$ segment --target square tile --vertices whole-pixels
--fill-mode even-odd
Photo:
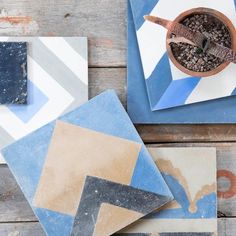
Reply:
[[[0,45],[0,104],[27,104],[27,44],[24,42],[1,42]]]
[[[140,56],[135,27],[134,25],[132,11],[128,1],[128,50],[127,93],[127,105],[128,113],[133,123],[138,124],[189,124],[228,123],[236,123],[236,110],[234,109],[236,101],[236,97],[234,96],[198,103],[190,104],[186,106],[182,106],[156,111],[151,111],[145,80],[144,78],[142,64]],[[157,93],[162,90],[159,88],[155,90]],[[153,1],[155,4],[156,0]]]
[[[147,150],[124,109],[113,91],[107,91],[92,99],[87,103],[43,127],[11,145],[3,149],[3,155],[7,162],[17,181],[48,236],[73,235],[99,236],[112,234],[151,212],[161,207],[168,202],[172,200],[173,196]]]
[[[212,76],[202,78],[190,76],[179,70],[171,61],[168,57],[166,50],[166,38],[167,30],[161,26],[143,20],[143,15],[152,15],[173,20],[183,12],[193,8],[202,7],[211,8],[221,12],[229,18],[234,26],[236,25],[235,3],[234,0],[227,0],[223,2],[219,0],[215,0],[213,5],[212,1],[205,0],[198,2],[193,0],[189,1],[183,0],[176,0],[174,9],[169,7],[174,2],[170,0],[154,0],[150,1],[136,0],[130,0],[133,17],[142,64],[150,105],[152,111],[160,110],[178,106],[201,102],[234,95],[235,87],[235,81],[236,65],[232,63],[221,72]]]
[[[188,236],[209,236],[217,235],[217,197],[216,174],[216,148],[149,148],[149,151],[173,194],[175,200],[162,208],[162,211],[158,212],[154,212],[143,218],[143,219],[124,230],[122,235],[141,233],[153,236],[158,234],[165,236],[185,235]]]

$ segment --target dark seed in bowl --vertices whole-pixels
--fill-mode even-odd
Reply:
[[[181,65],[190,70],[197,72],[205,72],[210,71],[216,68],[224,62],[223,60],[212,55],[204,52],[199,48],[195,46],[187,44],[182,42],[177,44],[172,42],[170,45],[173,54],[175,58]],[[212,40],[217,43],[230,48],[232,43],[230,33],[227,27],[217,18],[211,15],[205,14],[195,14],[184,19],[181,23],[189,28],[193,32],[199,31]],[[171,37],[175,37],[174,35]]]

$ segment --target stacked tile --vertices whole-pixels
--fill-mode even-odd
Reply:
[[[144,216],[161,207],[173,199],[172,195],[168,187],[121,104],[113,91],[107,91],[71,112],[46,125],[5,148],[2,152],[13,174],[48,236],[61,235],[102,236],[111,235]]]
[[[1,56],[0,63],[0,104],[6,104],[0,107],[0,149],[8,145],[57,118],[57,117],[70,111],[88,100],[88,72],[87,49],[87,38],[80,37],[0,37],[0,52]],[[27,106],[22,105],[18,104],[26,104],[27,101]]]
[[[157,25],[149,22],[144,22],[143,16],[151,14],[172,20],[184,11],[197,7],[206,7],[215,9],[226,15],[234,25],[236,25],[235,0],[227,0],[224,2],[218,0],[213,3],[207,0],[197,2],[193,0],[189,1],[177,1],[174,8],[169,7],[172,3],[171,1],[159,0],[144,1],[142,0],[128,0],[128,71],[127,102],[128,112],[133,122],[138,124],[143,123],[154,124],[165,123],[183,124],[188,123],[236,123],[236,115],[234,105],[236,100],[235,93],[235,76],[236,68],[235,64],[231,64],[220,73],[210,77],[201,78],[197,78],[186,75],[177,69],[170,60],[167,55],[165,41],[166,31]]]

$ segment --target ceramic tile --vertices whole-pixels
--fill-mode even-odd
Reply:
[[[1,42],[0,45],[0,104],[27,104],[27,44],[24,42]]]
[[[168,109],[156,111],[151,111],[147,92],[145,80],[143,75],[143,71],[137,40],[130,4],[128,2],[128,75],[127,79],[128,83],[127,88],[127,106],[129,115],[132,121],[137,124],[145,123],[152,124],[163,124],[170,123],[174,124],[193,123],[236,123],[236,113],[234,108],[236,100],[235,96],[208,101],[199,103],[191,104],[184,106]],[[156,91],[157,94],[162,89],[158,88]]]
[[[154,212],[143,218],[143,219],[124,230],[122,235],[126,236],[125,233],[136,234],[158,235],[169,236],[182,235],[190,236],[197,235],[195,236],[216,235],[217,233],[217,205],[216,182],[216,150],[213,148],[150,148],[149,151],[173,194],[175,200],[162,208],[162,211],[158,212]]]
[[[87,175],[94,176],[98,176],[103,179],[107,179],[124,184],[129,184],[137,158],[141,148],[141,144],[127,140],[104,134],[59,121],[57,121],[54,132],[52,137],[42,173],[35,196],[34,202],[37,207],[45,208],[70,215],[75,215],[77,208],[77,202],[81,197],[83,184]],[[62,196],[64,191],[64,186],[71,190],[66,195]],[[111,168],[115,163],[116,169]],[[63,206],[62,202],[67,202],[67,204]],[[53,188],[53,192],[49,190]],[[61,175],[62,171],[65,174]],[[56,197],[61,196],[60,199]]]
[[[175,1],[175,7],[168,7],[174,2],[171,0],[154,0],[150,1],[136,0],[130,0],[131,6],[138,43],[147,90],[151,108],[152,111],[190,104],[234,95],[235,87],[235,81],[236,65],[232,63],[221,72],[215,75],[202,78],[190,76],[180,71],[169,59],[166,50],[166,37],[167,31],[161,26],[143,20],[143,16],[149,14],[173,20],[183,12],[193,8],[201,7],[212,8],[221,12],[227,16],[235,26],[236,24],[235,4],[234,0],[227,0],[223,2],[219,0],[215,0],[213,5],[211,1],[205,0],[198,2],[194,1],[178,0]]]
[[[83,236],[98,235],[110,235],[145,215],[161,207],[172,199],[172,195],[169,189],[125,111],[114,92],[109,90],[94,98],[79,108],[52,122],[13,144],[3,149],[3,154],[17,181],[42,225],[47,235],[79,235]]]
[[[0,146],[7,145],[19,139],[55,119],[59,116],[75,108],[88,100],[88,75],[87,52],[87,38],[79,37],[33,37],[13,38],[1,37],[0,41],[8,41],[8,45],[12,42],[23,41],[27,42],[28,52],[27,50],[28,76],[28,102],[27,106],[21,106],[9,105],[0,107],[0,136],[5,137],[10,137],[9,142],[2,143],[0,138]]]

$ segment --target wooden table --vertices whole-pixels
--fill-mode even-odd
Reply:
[[[48,1],[38,0],[1,0],[0,29],[1,35],[54,36],[88,36],[89,40],[89,90],[90,98],[111,87],[116,90],[124,106],[126,106],[126,10],[127,0],[46,0]],[[226,236],[236,236],[236,230],[236,125],[160,125],[156,126],[146,125],[139,125],[137,128],[144,141],[150,146],[208,146],[217,148],[218,162],[218,181],[219,199],[218,203],[219,229],[219,235]],[[8,168],[5,164],[0,164],[0,236],[40,236],[44,234],[39,224]]]

